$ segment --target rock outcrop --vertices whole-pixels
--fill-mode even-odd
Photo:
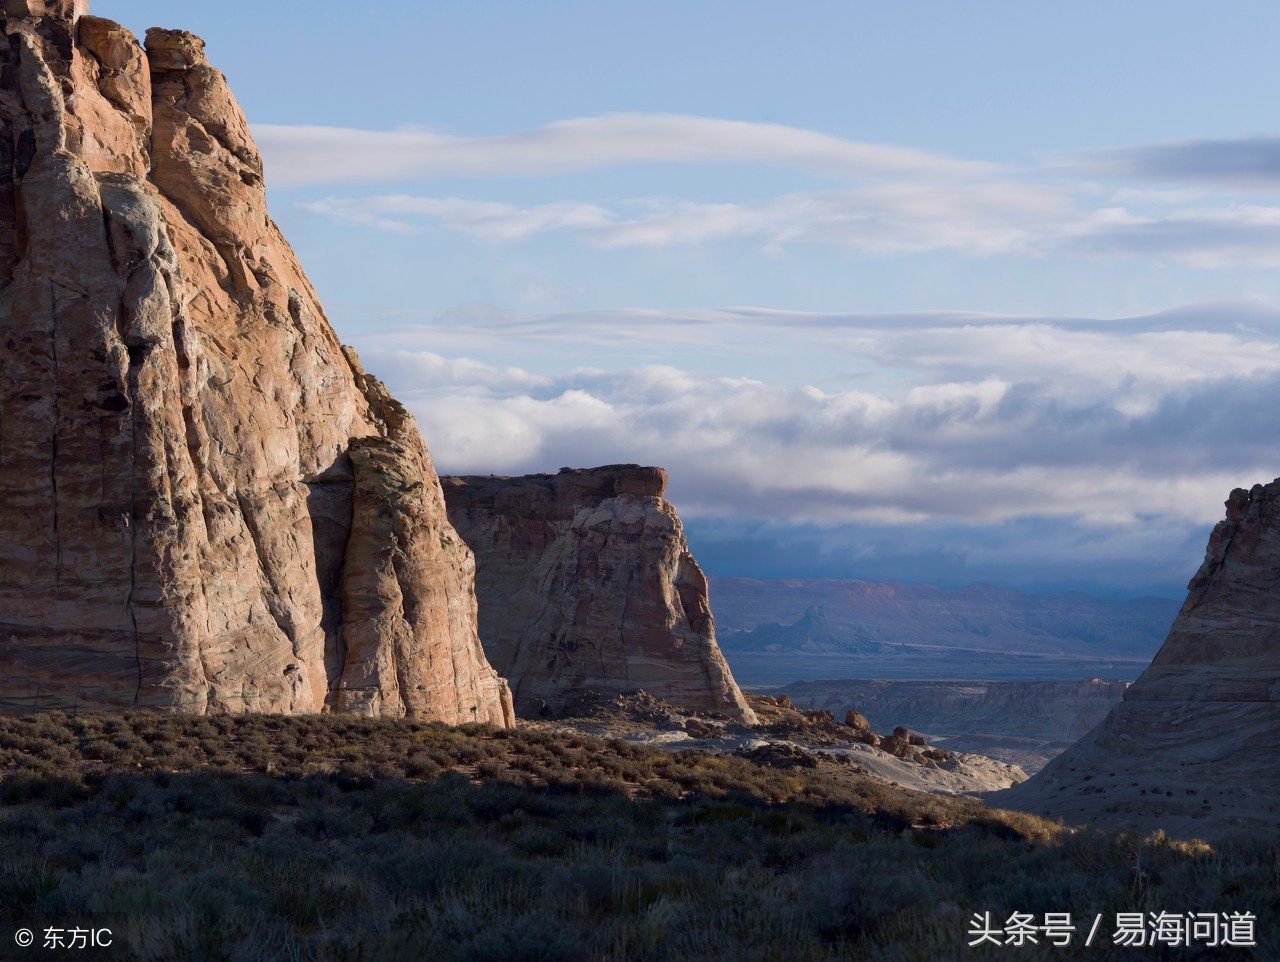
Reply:
[[[121,25],[86,15],[84,0],[5,0],[0,119],[0,705],[7,709],[152,707],[193,712],[354,712],[457,721],[512,722],[506,685],[486,662],[476,633],[472,554],[449,525],[435,471],[411,417],[338,341],[289,246],[267,214],[260,157],[224,77],[206,62],[201,39],[183,31],[149,30],[144,48]]]
[[[447,477],[442,479],[450,521],[476,553],[481,637],[492,664],[510,680],[519,713],[561,712],[591,693],[608,694],[641,689],[679,706],[721,713],[749,723],[755,720],[717,646],[704,575],[689,552],[676,511],[663,498],[667,475],[659,468],[622,465],[523,477]]]
[[[1213,529],[1203,565],[1189,584],[1188,596],[1161,650],[1104,721],[1026,784],[992,797],[992,804],[1047,814],[1068,820],[1164,829],[1172,834],[1214,836],[1239,823],[1275,823],[1280,814],[1280,610],[1280,485],[1280,481],[1231,492],[1225,519]]]
[[[838,715],[842,712],[864,713],[872,727],[886,727],[899,723],[944,739],[947,748],[983,754],[1014,763],[1028,771],[1038,770],[1102,721],[1123,696],[1129,682],[1091,678],[1077,681],[953,681],[898,679],[883,680],[853,679],[796,682],[783,689],[799,707],[827,709]]]

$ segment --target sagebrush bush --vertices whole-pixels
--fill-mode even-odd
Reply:
[[[739,757],[655,748],[576,735],[351,718],[181,718],[139,714],[116,717],[53,715],[0,720],[0,920],[9,930],[103,919],[119,936],[116,957],[143,960],[291,959],[336,960],[788,960],[1102,959],[1140,955],[1107,947],[968,949],[968,921],[975,911],[1003,919],[1013,912],[1253,911],[1263,945],[1253,953],[1179,951],[1178,958],[1276,958],[1280,897],[1280,849],[1255,834],[1214,847],[1096,832],[1067,833],[1035,817],[987,810],[979,802],[905,792],[837,766],[787,770],[763,768]]]

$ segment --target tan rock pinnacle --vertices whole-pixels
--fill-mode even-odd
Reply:
[[[126,28],[87,14],[82,0],[6,0],[0,98],[0,709],[149,707],[189,711],[353,711],[444,720],[511,722],[510,693],[485,660],[476,631],[472,555],[448,524],[437,477],[412,419],[339,343],[292,251],[267,213],[260,157],[223,75],[207,63],[201,40],[183,31],[150,30],[144,50]]]
[[[641,689],[683,707],[722,713],[751,724],[755,721],[716,643],[706,579],[690,553],[675,509],[663,499],[667,478],[662,468],[617,465],[585,470],[563,469],[559,474],[522,477],[447,477],[442,479],[450,520],[476,553],[481,636],[492,663],[509,678],[521,714],[563,710],[588,692],[610,694]]]

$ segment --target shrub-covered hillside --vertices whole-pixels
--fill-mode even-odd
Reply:
[[[1073,944],[969,948],[973,913],[1072,913],[1249,911],[1258,915],[1258,950],[1176,950],[1176,958],[1274,958],[1280,854],[1256,840],[1214,849],[1164,840],[1065,832],[1029,816],[989,811],[976,802],[909,793],[832,762],[811,767],[704,752],[663,750],[551,730],[517,731],[332,717],[45,716],[0,720],[0,915],[3,958],[56,958],[58,952],[13,948],[9,935],[19,928],[110,926],[115,946],[75,957],[157,960],[614,960],[877,960],[1136,958],[1142,950]]]

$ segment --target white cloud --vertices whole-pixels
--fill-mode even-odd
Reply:
[[[1095,255],[1148,256],[1206,270],[1237,266],[1268,267],[1280,265],[1280,208],[1255,205],[1181,207],[1141,214],[1117,205],[1083,210],[1059,190],[1016,183],[973,183],[933,186],[886,184],[860,190],[796,193],[754,203],[705,203],[657,198],[630,200],[608,207],[599,203],[557,202],[527,206],[460,199],[386,195],[354,199],[328,198],[304,204],[304,209],[342,221],[403,233],[443,227],[490,243],[509,243],[552,232],[567,232],[583,242],[601,248],[694,246],[736,238],[754,239],[772,251],[803,244],[826,244],[874,255],[904,255],[947,250],[971,256],[1049,253],[1058,250]],[[1171,196],[1143,194],[1144,204],[1168,202]]]
[[[632,460],[660,464],[672,471],[672,494],[691,517],[768,517],[796,524],[1008,524],[1035,518],[1060,518],[1092,528],[1126,527],[1157,516],[1206,525],[1220,517],[1222,500],[1231,487],[1271,477],[1271,451],[1258,440],[1280,436],[1280,412],[1272,401],[1280,386],[1280,337],[1236,328],[1228,308],[1194,326],[1188,316],[1102,321],[925,316],[865,318],[760,312],[700,312],[693,317],[647,311],[521,319],[523,343],[563,338],[574,328],[646,332],[652,337],[691,327],[710,344],[751,341],[765,325],[783,329],[797,350],[829,350],[832,331],[857,331],[858,351],[899,372],[898,386],[872,392],[825,385],[788,385],[661,365],[569,370],[549,377],[506,366],[455,363],[441,378],[443,359],[432,352],[407,350],[415,338],[429,344],[435,332],[403,330],[361,339],[362,354],[372,370],[387,369],[392,388],[416,411],[441,470],[454,473],[518,473]],[[468,332],[479,354],[508,340],[505,326]],[[1240,315],[1257,323],[1258,312],[1244,309]]]
[[[726,163],[773,164],[827,170],[841,175],[892,174],[897,176],[964,177],[993,172],[996,166],[900,146],[856,142],[820,132],[776,124],[756,123],[685,115],[619,113],[554,122],[533,130],[505,136],[459,137],[422,129],[375,131],[319,126],[254,125],[253,132],[265,159],[269,185],[284,188],[327,183],[372,183],[426,178],[540,176],[586,171],[612,166],[661,163],[699,164]]]
[[[575,203],[552,203],[523,208],[508,204],[448,198],[443,199],[400,195],[386,195],[359,199],[329,198],[303,204],[304,209],[348,223],[362,224],[396,232],[413,232],[416,228],[414,219],[435,221],[443,227],[489,241],[508,242],[546,231],[568,229],[590,230],[607,226],[615,219],[613,214],[599,205]]]
[[[1140,216],[1123,209],[1103,209],[1071,231],[1074,245],[1091,252],[1151,256],[1168,259],[1193,267],[1210,269],[1241,266],[1272,267],[1280,265],[1280,207],[1233,204],[1228,206],[1175,209],[1163,215]]]
[[[610,208],[594,203],[552,203],[525,207],[460,199],[389,195],[352,199],[328,198],[303,205],[308,210],[337,219],[400,232],[436,227],[454,230],[488,241],[509,242],[552,231],[570,231],[590,245],[607,248],[695,245],[737,237],[754,238],[771,249],[806,243],[833,244],[873,254],[898,254],[948,250],[987,255],[1034,248],[1073,216],[1065,197],[1050,190],[1008,183],[976,183],[951,187],[889,184],[863,190],[796,193],[754,203],[705,203],[657,198],[630,200]],[[637,217],[626,212],[635,207],[645,211]]]
[[[399,193],[368,197],[332,196],[303,205],[314,213],[395,233],[445,228],[491,243],[511,243],[559,231],[601,248],[694,246],[745,237],[774,252],[802,243],[832,245],[872,255],[907,255],[943,251],[979,256],[1065,252],[1097,256],[1137,256],[1203,269],[1245,266],[1269,268],[1280,264],[1280,208],[1255,204],[1217,203],[1205,191],[1273,190],[1280,186],[1280,137],[1191,141],[1095,151],[1021,170],[893,145],[862,143],[802,128],[673,114],[614,114],[557,121],[534,130],[494,137],[457,137],[426,130],[368,131],[322,127],[256,127],[273,185],[359,184],[439,178],[539,177],[629,165],[754,163],[821,171],[836,176],[842,188],[726,202],[676,197],[640,197],[617,201],[556,200],[522,205],[486,200]],[[1131,181],[1112,188],[1076,179],[1082,175]],[[1151,187],[1168,182],[1186,182],[1190,188]]]

